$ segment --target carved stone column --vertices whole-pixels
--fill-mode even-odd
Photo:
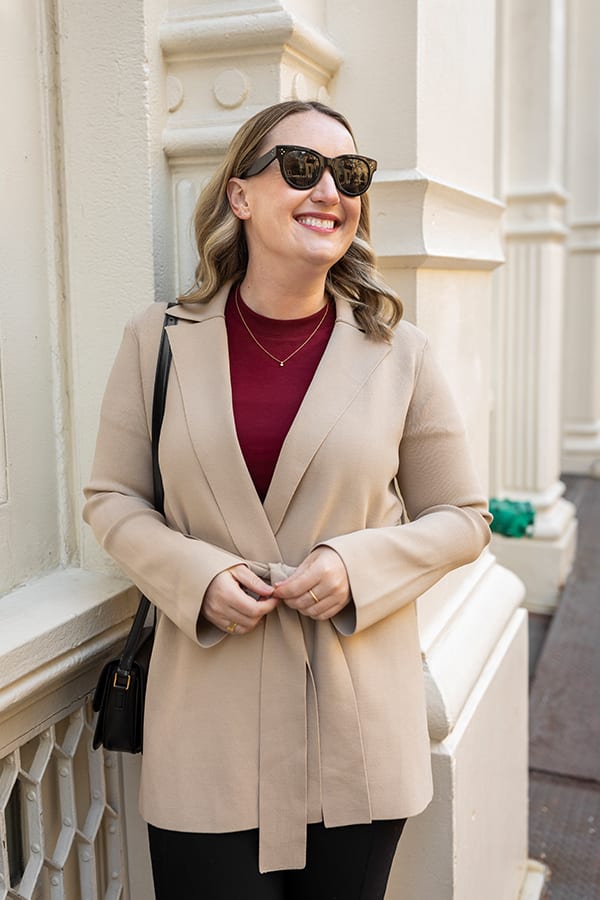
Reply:
[[[179,289],[183,290],[192,284],[196,259],[190,232],[190,221],[197,194],[204,179],[211,173],[240,124],[264,107],[284,99],[328,99],[327,86],[342,61],[342,55],[335,45],[306,19],[301,19],[278,2],[269,4],[247,5],[225,15],[224,4],[212,4],[206,14],[197,6],[178,4],[160,28],[160,42],[168,70],[168,120],[164,135],[164,147],[172,172],[176,251]]]
[[[573,473],[585,473],[600,477],[600,60],[598,55],[597,36],[600,32],[600,7],[592,0],[574,0],[570,5],[567,141],[567,184],[570,195],[568,207],[567,277],[564,340],[564,408],[563,471]]]
[[[506,266],[498,275],[493,327],[495,357],[494,383],[492,492],[497,496],[530,501],[537,511],[532,539],[494,537],[493,548],[499,560],[522,578],[527,588],[526,606],[537,611],[551,611],[573,561],[576,537],[575,508],[563,498],[564,486],[560,480],[560,410],[565,247],[564,130],[565,121],[566,7],[563,0],[506,0],[504,11],[504,55],[505,78],[501,190],[506,200]]]

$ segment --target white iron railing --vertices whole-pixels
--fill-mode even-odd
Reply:
[[[117,654],[128,631],[138,595],[122,579],[74,568],[57,570],[27,584],[0,598],[0,833],[0,900],[131,900],[132,891],[128,879],[128,849],[135,847],[137,868],[149,869],[141,819],[137,819],[135,779],[128,781],[121,755],[92,750],[93,716],[89,699],[103,662]],[[137,896],[146,900],[152,893],[141,881]],[[126,833],[126,823],[132,821],[132,834]]]
[[[121,765],[117,754],[92,750],[92,714],[88,701],[64,718],[45,728],[0,761],[0,900],[128,900],[124,837]]]

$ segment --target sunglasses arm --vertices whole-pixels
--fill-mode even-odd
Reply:
[[[263,155],[258,158],[240,177],[244,179],[261,173],[276,157],[277,153],[277,147],[274,147]]]

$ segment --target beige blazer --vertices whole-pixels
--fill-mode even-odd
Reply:
[[[96,454],[83,513],[103,547],[161,610],[148,685],[140,809],[148,822],[165,829],[214,832],[260,828],[260,871],[304,867],[306,823],[320,821],[333,826],[412,816],[427,806],[433,792],[415,599],[448,572],[477,558],[489,539],[487,503],[474,473],[462,424],[424,335],[409,323],[399,323],[392,344],[373,342],[360,331],[346,302],[338,302],[336,324],[316,374],[283,445],[264,505],[258,498],[240,450],[233,418],[224,312],[227,284],[208,305],[182,304],[171,311],[180,323],[167,329],[174,354],[159,452],[165,490],[165,520],[153,509],[150,436],[153,380],[165,306],[156,303],[129,322],[104,397]],[[217,573],[244,560],[268,581],[279,579],[320,543],[336,549],[347,567],[353,601],[333,621],[315,622],[282,605],[247,636],[229,636],[198,618],[206,588]]]

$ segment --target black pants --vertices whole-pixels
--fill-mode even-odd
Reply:
[[[322,824],[308,825],[307,864],[304,870],[289,870],[259,874],[258,869],[258,830],[252,830],[221,834],[203,834],[172,832],[149,825],[149,839],[156,896],[156,900],[383,900],[393,856],[406,820],[394,820],[326,829]]]

